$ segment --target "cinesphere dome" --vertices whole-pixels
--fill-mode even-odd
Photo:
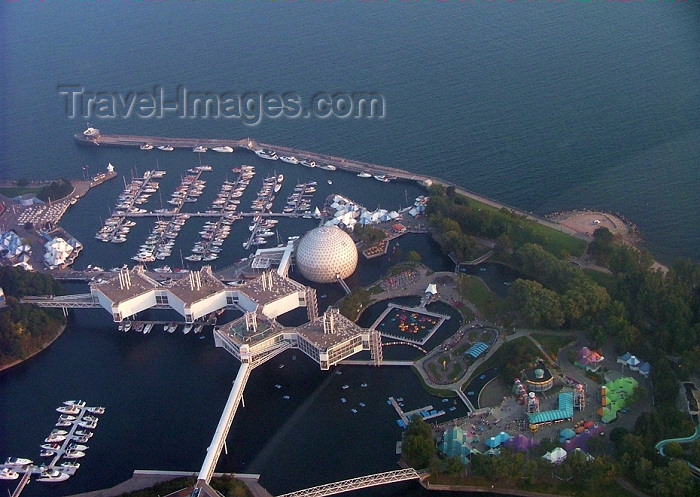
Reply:
[[[353,274],[357,266],[358,256],[356,247],[352,239],[346,232],[335,226],[322,226],[309,231],[299,242],[296,251],[296,264],[301,274],[310,281],[321,283],[327,283],[336,281],[336,274],[344,279]]]

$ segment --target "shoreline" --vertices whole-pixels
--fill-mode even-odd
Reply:
[[[31,354],[27,357],[23,359],[19,359],[8,364],[4,365],[0,365],[0,372],[7,370],[30,359],[45,350],[61,336],[64,332],[68,325],[69,324],[62,325],[60,330],[55,337],[52,338],[48,343],[42,344],[40,348],[36,351]]]

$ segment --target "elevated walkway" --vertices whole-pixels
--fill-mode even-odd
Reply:
[[[364,488],[415,479],[420,479],[420,476],[416,470],[412,468],[398,470],[382,473],[374,474],[326,484],[281,495],[280,497],[321,497]]]
[[[244,389],[250,374],[251,366],[246,363],[242,363],[239,370],[223,412],[214,434],[212,442],[207,450],[207,454],[198,475],[196,487],[200,488],[205,485],[208,485],[212,477],[222,449],[225,444],[227,435],[239,404],[241,402]]]

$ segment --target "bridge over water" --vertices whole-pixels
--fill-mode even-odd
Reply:
[[[354,478],[322,485],[284,494],[278,497],[320,497],[327,496],[358,489],[421,478],[421,475],[413,468],[397,470]]]

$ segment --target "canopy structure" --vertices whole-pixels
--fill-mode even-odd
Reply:
[[[604,423],[609,423],[615,420],[619,411],[625,407],[627,398],[631,395],[638,383],[634,378],[628,377],[621,377],[616,380],[609,382],[601,388],[601,401],[602,407],[598,409],[598,413],[601,417]]]
[[[478,357],[490,347],[483,342],[477,342],[471,346],[464,354],[469,355],[474,358]]]
[[[567,453],[565,450],[560,447],[557,447],[550,452],[546,453],[543,457],[552,463],[557,464],[565,459],[566,459]]]
[[[440,450],[449,457],[459,457],[462,462],[466,463],[472,451],[471,445],[472,441],[468,440],[466,432],[459,426],[455,426],[447,429],[443,434],[443,441],[440,447]]]
[[[492,449],[499,446],[507,441],[511,438],[510,435],[505,432],[501,432],[497,435],[489,438],[485,442],[488,447]]]
[[[508,440],[504,445],[516,451],[523,452],[527,452],[532,446],[536,445],[533,439],[523,434],[518,434],[518,435]]]
[[[570,428],[565,429],[560,432],[561,436],[567,440],[573,438],[576,434],[575,430],[574,430]]]
[[[558,421],[573,418],[573,392],[564,392],[559,394],[558,401],[558,409],[554,410],[537,412],[529,415],[530,424],[539,424],[547,422]]]

